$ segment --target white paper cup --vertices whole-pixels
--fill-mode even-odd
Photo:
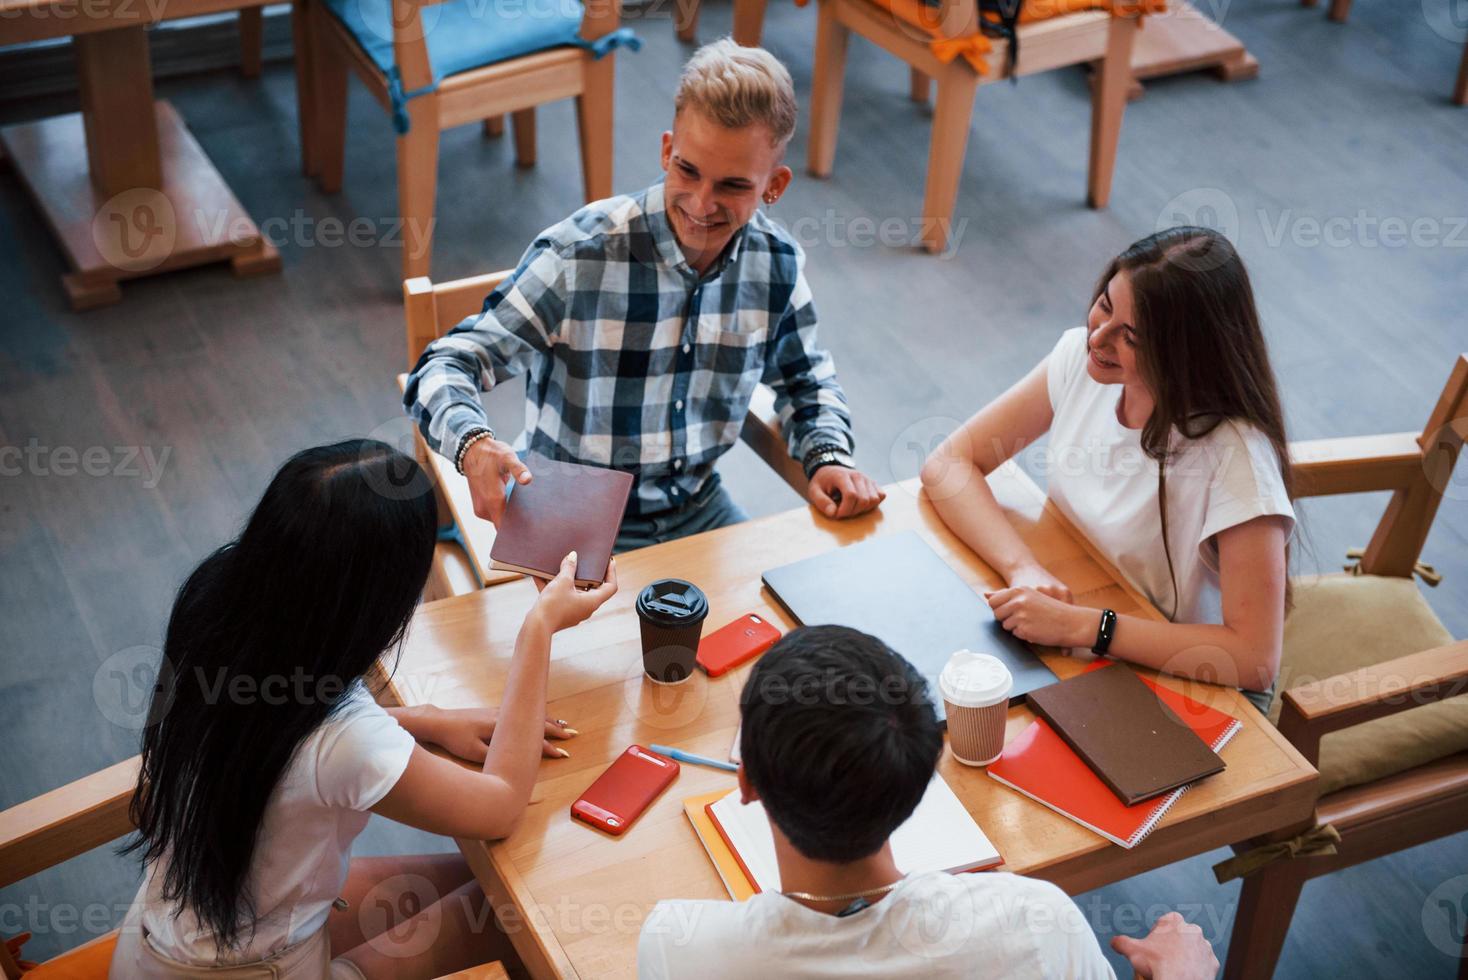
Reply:
[[[997,760],[1003,751],[1005,730],[1013,679],[1005,664],[992,655],[961,650],[953,655],[940,673],[938,686],[945,705],[949,746],[954,758],[965,765],[985,766]]]

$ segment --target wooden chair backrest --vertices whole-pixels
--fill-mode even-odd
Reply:
[[[1362,573],[1411,577],[1443,495],[1453,489],[1453,472],[1468,432],[1468,354],[1458,355],[1441,394],[1421,434],[1402,433],[1300,443],[1290,447],[1296,475],[1296,493],[1298,497],[1390,490],[1393,495],[1360,561]]]
[[[1417,443],[1422,453],[1420,464],[1407,484],[1395,490],[1386,511],[1361,559],[1361,570],[1368,574],[1411,577],[1444,494],[1452,488],[1453,472],[1468,431],[1468,354],[1459,354],[1440,397]]]
[[[510,275],[510,269],[497,272],[436,284],[426,277],[419,277],[405,281],[403,286],[405,311],[407,361],[410,371],[428,345],[467,317],[480,312],[487,296]]]

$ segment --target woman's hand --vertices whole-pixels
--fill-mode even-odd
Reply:
[[[1067,586],[1042,566],[1033,562],[1019,566],[1008,578],[1008,585],[1011,589],[1020,588],[1028,588],[1066,603],[1074,603],[1073,595]]]
[[[1011,587],[984,594],[1000,624],[1017,638],[1042,646],[1091,648],[1099,628],[1100,614],[1098,610],[1078,606],[1062,601],[1031,587]]]
[[[439,746],[458,757],[476,763],[483,763],[491,739],[497,726],[500,712],[498,708],[445,709],[434,707],[426,715],[416,734],[419,739]],[[542,756],[549,758],[566,758],[570,755],[566,750],[552,745],[549,739],[565,740],[580,734],[563,720],[547,718],[545,722],[545,739],[542,745]]]
[[[601,585],[585,590],[578,589],[575,584],[575,573],[577,565],[577,554],[573,550],[563,559],[557,575],[551,580],[534,579],[540,597],[530,613],[542,621],[548,630],[553,633],[578,624],[589,617],[617,591],[615,558],[609,562],[606,579]]]

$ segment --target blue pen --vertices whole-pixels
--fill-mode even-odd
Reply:
[[[706,766],[736,773],[739,767],[733,763],[690,753],[676,748],[650,743],[649,748],[654,752],[675,760],[679,762]]]

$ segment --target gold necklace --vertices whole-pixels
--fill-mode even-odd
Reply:
[[[856,892],[825,896],[820,896],[800,891],[782,891],[781,894],[787,897],[804,901],[819,902],[848,901],[869,896],[882,895],[896,888],[905,878],[905,876],[889,884],[875,888]]]

